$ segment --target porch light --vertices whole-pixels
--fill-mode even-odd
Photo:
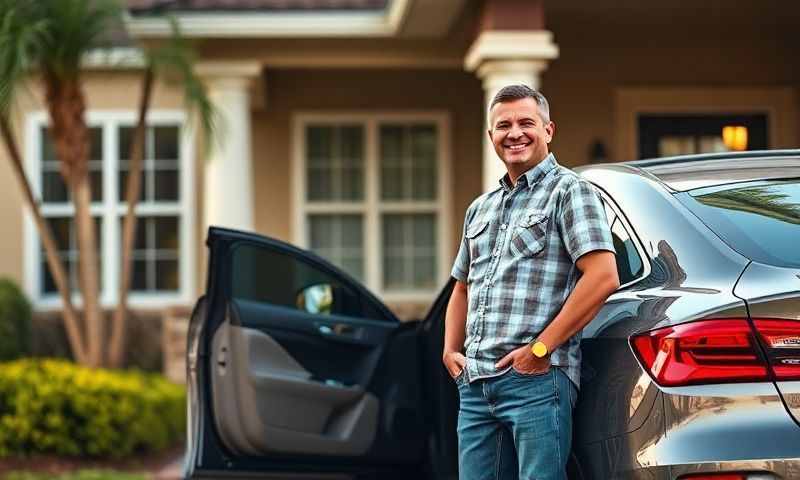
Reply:
[[[743,151],[747,149],[748,141],[748,131],[746,126],[724,126],[722,132],[723,142],[728,149],[735,151]]]

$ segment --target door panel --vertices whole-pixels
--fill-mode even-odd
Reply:
[[[206,472],[230,472],[230,476],[259,473],[298,472],[345,473],[357,468],[416,468],[423,456],[429,425],[424,421],[418,331],[416,324],[402,324],[357,282],[314,255],[278,241],[241,232],[212,228],[209,233],[210,258],[208,296],[210,306],[201,341],[208,356],[198,363],[200,384],[200,402],[206,423],[198,428],[202,448],[189,456],[197,458],[188,475],[200,477]]]

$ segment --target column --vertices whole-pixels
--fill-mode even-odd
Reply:
[[[204,226],[220,226],[250,231],[254,230],[254,207],[251,142],[251,86],[261,74],[261,66],[256,63],[246,62],[236,63],[218,62],[198,65],[198,73],[205,78],[210,98],[218,112],[217,132],[204,166]]]
[[[488,130],[488,107],[497,92],[508,84],[523,83],[537,90],[540,86],[540,74],[546,69],[548,62],[558,57],[558,47],[553,43],[551,32],[543,30],[515,31],[484,31],[478,36],[465,57],[465,69],[473,72],[482,80],[485,99],[484,115],[487,119],[484,130]],[[488,135],[483,131],[484,144],[482,180],[484,192],[497,188],[499,179],[506,173],[505,166],[497,156]]]

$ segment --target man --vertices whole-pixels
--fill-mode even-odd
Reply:
[[[464,236],[451,273],[457,281],[447,308],[443,362],[459,388],[460,402],[458,425],[460,478],[464,480],[507,479],[566,479],[565,468],[571,446],[572,415],[579,383],[580,353],[580,331],[596,314],[608,296],[619,287],[613,246],[602,203],[590,184],[559,164],[548,148],[556,128],[549,118],[549,104],[542,94],[522,84],[501,88],[490,105],[488,134],[507,171],[498,188],[477,198],[466,211]]]

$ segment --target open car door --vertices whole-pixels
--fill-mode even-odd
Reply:
[[[422,401],[422,361],[418,323],[402,323],[358,282],[315,255],[279,241],[244,232],[211,227],[208,236],[209,255],[207,293],[198,302],[190,322],[187,362],[189,394],[188,439],[185,472],[187,478],[279,478],[285,476],[308,478],[423,477],[430,422]]]

